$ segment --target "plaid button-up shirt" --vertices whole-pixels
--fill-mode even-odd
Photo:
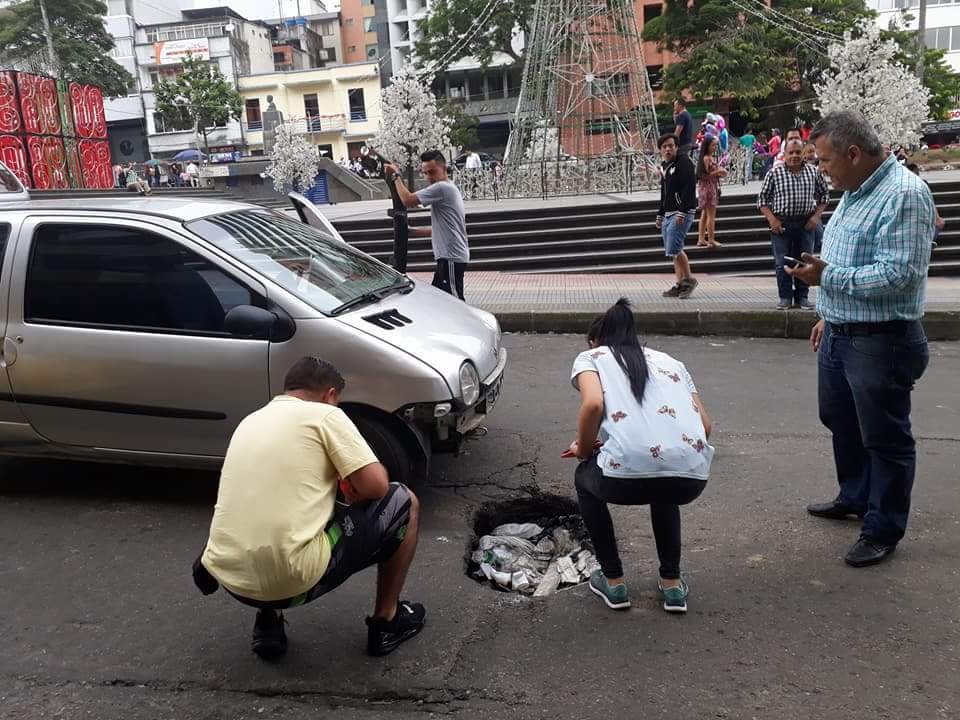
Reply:
[[[932,195],[925,183],[890,156],[855,192],[845,192],[836,210],[830,218],[824,233],[822,258],[826,263],[817,300],[817,309],[820,317],[831,323],[857,323],[920,319],[923,314],[926,280],[935,231],[935,210]]]
[[[829,192],[825,179],[818,169],[804,162],[798,173],[793,173],[783,164],[772,169],[765,178],[758,196],[758,207],[768,206],[778,218],[791,217],[805,217],[811,215],[819,204],[828,204]]]

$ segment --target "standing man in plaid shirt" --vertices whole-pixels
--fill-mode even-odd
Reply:
[[[803,143],[799,138],[786,141],[784,155],[784,164],[776,166],[766,176],[758,197],[758,207],[769,223],[779,294],[778,309],[785,310],[792,306],[812,310],[815,306],[808,300],[809,286],[798,278],[791,277],[784,269],[784,256],[799,258],[802,253],[813,253],[816,229],[829,199],[829,192],[825,181],[819,170],[803,162]]]
[[[809,513],[834,520],[854,516],[864,518],[860,538],[849,550],[844,560],[855,568],[880,562],[890,555],[906,532],[917,455],[911,428],[911,391],[929,363],[927,342],[922,324],[926,280],[935,229],[935,207],[929,188],[894,157],[885,153],[876,132],[861,114],[848,110],[825,115],[812,132],[822,171],[829,176],[834,187],[846,191],[825,230],[822,259],[805,253],[802,266],[787,271],[795,278],[819,288],[817,309],[821,319],[811,333],[811,344],[818,353],[819,414],[822,421],[832,432],[839,493],[833,501],[808,505]]]

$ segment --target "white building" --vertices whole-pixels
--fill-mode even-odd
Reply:
[[[960,73],[960,0],[927,0],[925,27],[925,45],[930,48],[939,48],[946,51],[946,61],[956,73]],[[898,20],[902,10],[908,7],[913,19],[908,28],[918,29],[918,16],[919,0],[868,0],[868,6],[878,11],[877,22],[882,29],[888,29],[891,20]]]
[[[136,57],[134,50],[136,31],[138,25],[174,22],[181,20],[181,10],[192,6],[192,0],[165,0],[163,4],[141,0],[107,0],[107,14],[104,21],[108,33],[113,37],[115,45],[110,54],[114,60],[128,71],[134,79],[126,97],[105,98],[104,105],[112,156],[117,163],[130,162],[144,162],[149,156],[144,120],[144,106]]]
[[[512,65],[513,59],[505,53],[495,53],[490,64],[484,71],[475,59],[468,57],[461,58],[451,65],[434,83],[434,92],[440,97],[463,103],[465,112],[479,119],[479,148],[501,153],[509,132],[509,115],[514,111],[520,90],[523,69],[521,65]],[[387,74],[397,72],[410,63],[416,63],[414,48],[421,35],[417,25],[427,17],[432,0],[382,0],[385,4],[389,42],[389,63],[383,63]],[[513,49],[518,55],[523,53],[524,42],[521,34],[513,38]]]
[[[273,72],[274,62],[270,27],[260,21],[250,21],[226,7],[183,10],[178,21],[139,26],[136,31],[135,50],[140,85],[143,91],[143,101],[149,149],[154,157],[167,158],[186,148],[199,147],[203,141],[188,122],[166,122],[155,113],[154,88],[158,82],[175,78],[182,59],[187,54],[216,64],[227,81],[236,87],[239,76]],[[224,152],[243,149],[246,144],[241,121],[232,119],[222,126],[208,131],[207,141],[211,152]]]

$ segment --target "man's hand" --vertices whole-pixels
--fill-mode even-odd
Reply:
[[[812,329],[810,337],[810,341],[813,352],[818,352],[821,344],[825,328],[825,320],[821,319],[816,323]]]
[[[660,215],[656,217],[655,225],[658,230],[662,228],[663,219]]]
[[[385,163],[383,166],[384,173],[386,178],[388,179],[394,175],[399,175],[399,171],[397,167],[391,163]]]
[[[810,217],[804,226],[806,230],[814,230],[820,222],[820,217],[816,215]]]
[[[675,225],[680,226],[684,223],[685,219],[685,215],[680,213],[677,213],[675,217]]]
[[[801,256],[801,260],[805,263],[794,268],[785,267],[785,272],[789,275],[802,281],[810,286],[818,286],[820,285],[823,272],[827,265],[823,260],[805,252]]]
[[[774,218],[770,223],[770,231],[775,234],[783,234],[784,230],[784,227],[782,223],[779,219]]]

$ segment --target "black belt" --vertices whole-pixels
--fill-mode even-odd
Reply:
[[[904,335],[916,321],[910,320],[894,320],[890,321],[866,323],[845,323],[841,324],[829,323],[831,333],[846,336],[866,336],[883,334]]]

